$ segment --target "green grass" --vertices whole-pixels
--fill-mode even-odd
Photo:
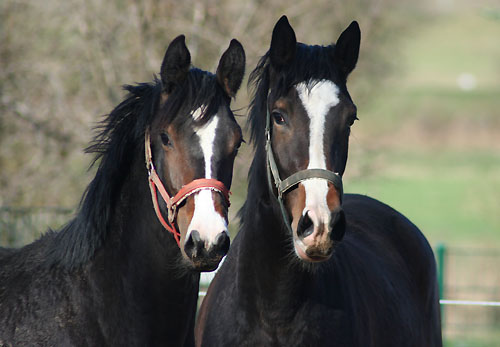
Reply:
[[[478,5],[461,7],[457,6],[457,10],[448,13],[422,19],[419,27],[411,31],[400,51],[399,73],[393,76],[384,88],[377,89],[377,96],[368,105],[359,100],[359,116],[361,120],[356,126],[364,137],[376,142],[380,138],[396,136],[405,129],[399,141],[408,142],[407,129],[422,133],[409,146],[425,144],[428,134],[437,137],[456,130],[457,124],[462,127],[462,131],[454,136],[468,137],[467,141],[474,143],[480,142],[486,148],[483,138],[485,130],[500,138],[500,45],[497,40],[500,35],[500,21],[487,15],[485,9]],[[457,79],[463,72],[474,76],[477,84],[475,89],[464,91],[457,85]]]
[[[477,335],[472,337],[462,336],[458,336],[447,338],[445,338],[443,342],[445,347],[498,347],[500,339],[500,333],[494,330],[496,327],[492,327],[491,331],[487,332],[484,334],[475,334]],[[464,330],[467,330],[466,326]]]
[[[412,85],[427,85],[456,86],[456,79],[460,73],[466,72],[471,73],[477,78],[479,88],[487,88],[499,85],[498,75],[500,74],[500,45],[495,43],[496,38],[500,37],[500,21],[486,15],[483,7],[469,7],[461,11],[438,16],[426,22],[426,26],[422,25],[408,40],[403,50],[407,64],[405,68],[406,74],[405,80]]]
[[[345,191],[370,195],[392,206],[412,220],[424,233],[432,244],[442,241],[447,243],[462,244],[470,243],[479,244],[489,244],[493,242],[500,246],[500,193],[500,153],[468,153],[448,151],[439,152],[405,151],[388,151],[374,156],[369,154],[351,156],[350,161],[362,161],[364,166],[363,172],[355,176],[349,176],[349,167],[345,175]]]
[[[428,119],[437,122],[448,122],[470,120],[480,124],[485,122],[494,123],[497,129],[500,125],[499,115],[500,105],[500,84],[497,88],[479,89],[464,92],[457,87],[425,86],[406,87],[398,85],[396,89],[384,90],[375,102],[365,106],[359,110],[360,123],[355,126],[367,124],[371,127],[375,126],[377,130],[389,131],[405,122],[424,119]]]
[[[450,244],[478,244],[500,247],[500,78],[500,46],[497,41],[500,36],[500,21],[485,15],[484,8],[465,5],[455,10],[429,18],[409,36],[402,49],[401,73],[393,77],[388,85],[378,91],[376,99],[364,106],[361,102],[358,112],[361,121],[353,127],[350,155],[345,177],[345,191],[369,195],[387,203],[403,213],[419,226],[433,244],[441,241]],[[462,73],[471,73],[478,83],[475,89],[465,91],[459,88],[456,78]]]

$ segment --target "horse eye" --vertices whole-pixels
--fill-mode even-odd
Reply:
[[[160,135],[163,145],[168,146],[172,145],[171,144],[168,134],[167,134],[163,132],[163,133],[160,134]]]
[[[281,125],[285,123],[285,119],[281,113],[279,112],[274,111],[273,113],[272,111],[272,116],[276,124]]]

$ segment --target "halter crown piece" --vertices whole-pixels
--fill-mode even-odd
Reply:
[[[196,179],[185,185],[172,197],[170,197],[156,171],[153,163],[150,139],[150,132],[148,128],[145,133],[145,154],[146,166],[148,173],[148,180],[153,204],[155,212],[159,221],[166,230],[172,233],[179,247],[180,247],[180,233],[175,226],[175,221],[180,204],[190,196],[202,190],[210,190],[215,191],[221,194],[228,207],[230,206],[229,196],[230,192],[221,181],[214,179]],[[167,205],[167,214],[168,224],[164,219],[159,206],[157,190]]]
[[[321,169],[307,169],[296,172],[285,179],[281,180],[276,162],[274,156],[271,143],[271,126],[270,113],[268,107],[266,106],[267,115],[266,116],[266,126],[265,130],[266,138],[267,169],[268,185],[272,196],[276,197],[279,203],[283,219],[287,228],[290,233],[293,233],[289,220],[289,217],[283,202],[283,194],[290,189],[299,183],[306,180],[315,178],[324,179],[332,183],[339,192],[340,194],[340,200],[342,203],[343,197],[343,188],[342,179],[339,174],[329,170]],[[273,188],[273,183],[278,193],[277,197],[274,195]]]

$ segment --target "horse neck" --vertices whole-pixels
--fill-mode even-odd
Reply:
[[[107,309],[135,319],[135,324],[155,335],[171,339],[174,335],[180,340],[189,334],[188,328],[194,321],[198,292],[199,274],[189,270],[182,264],[180,250],[173,236],[164,229],[158,221],[154,211],[149,190],[146,170],[141,160],[131,170],[123,185],[113,210],[107,237],[102,248],[97,251],[94,258],[87,266],[91,283],[95,283],[104,300],[112,303]]]
[[[241,269],[245,270],[240,272],[250,277],[241,276],[240,286],[248,286],[250,282],[253,288],[252,293],[256,298],[266,301],[276,307],[282,305],[289,308],[295,303],[299,306],[301,296],[310,281],[311,275],[297,260],[290,242],[290,237],[283,225],[282,218],[277,200],[267,193],[267,183],[265,175],[265,162],[257,157],[252,165],[259,165],[261,169],[255,171],[249,182],[248,195],[245,208],[248,212],[241,233],[239,248]]]
[[[125,180],[116,201],[103,247],[96,254],[94,262],[95,268],[103,266],[111,271],[120,271],[121,281],[128,281],[128,286],[143,293],[147,293],[151,301],[158,299],[158,307],[161,308],[161,303],[169,300],[169,296],[173,298],[186,297],[186,291],[190,292],[191,288],[196,285],[200,276],[188,270],[183,264],[180,250],[174,238],[159,222],[155,214],[148,185],[147,173],[141,157],[135,161],[128,176]]]
[[[182,258],[180,250],[172,234],[165,230],[158,220],[153,207],[146,171],[142,161],[139,161],[124,183],[112,218],[109,239],[105,246],[111,255],[113,251],[108,248],[114,248],[118,244],[122,256],[120,260],[135,264],[142,264],[146,266],[145,271],[174,272],[181,273],[183,269],[179,263]]]

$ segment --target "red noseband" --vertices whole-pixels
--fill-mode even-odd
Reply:
[[[154,208],[159,221],[166,230],[172,233],[179,247],[180,247],[180,233],[175,227],[175,220],[177,215],[177,211],[180,204],[191,195],[195,194],[202,190],[211,190],[220,193],[224,198],[229,208],[230,204],[229,197],[230,192],[223,183],[215,179],[196,179],[185,185],[179,190],[175,196],[170,197],[160,179],[156,171],[153,163],[150,142],[150,132],[146,129],[145,136],[145,151],[146,167],[148,171],[148,178],[151,195]],[[168,224],[164,219],[159,207],[157,191],[160,193],[167,206]]]

